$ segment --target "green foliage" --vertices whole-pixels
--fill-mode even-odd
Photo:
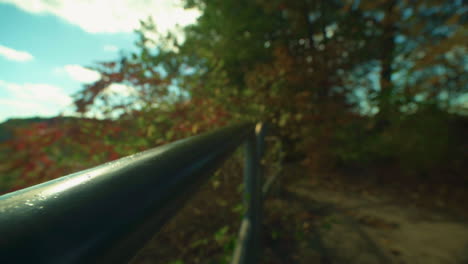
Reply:
[[[271,234],[272,239],[276,240],[277,239],[278,239],[280,235],[279,232],[278,232],[274,230],[273,230]]]
[[[0,168],[4,175],[2,191],[37,183],[123,156],[240,121],[266,121],[271,124],[270,133],[279,139],[271,166],[281,160],[301,159],[312,167],[333,167],[338,165],[367,166],[391,162],[404,170],[420,173],[439,167],[449,168],[451,163],[459,174],[463,127],[447,113],[462,112],[464,104],[456,100],[466,94],[467,80],[465,72],[467,51],[464,45],[466,19],[457,12],[461,7],[459,2],[431,1],[427,4],[414,1],[343,1],[187,0],[185,6],[199,8],[203,12],[197,23],[184,28],[185,40],[182,44],[174,34],[161,34],[152,20],[142,22],[137,34],[136,51],[115,61],[98,63],[91,68],[101,73],[101,79],[84,87],[74,98],[78,113],[97,111],[116,121],[81,120],[59,124],[32,125],[14,131],[14,136],[1,146],[10,160]],[[108,86],[115,83],[131,86],[134,91],[126,95],[105,92]],[[428,110],[427,104],[439,110]]]
[[[358,163],[362,166],[380,161],[397,160],[427,169],[429,160],[443,157],[426,153],[422,143],[426,141],[417,136],[422,128],[409,128],[413,123],[410,117],[418,107],[428,103],[436,105],[444,111],[453,111],[453,99],[462,94],[466,83],[463,73],[466,50],[459,47],[463,37],[463,21],[456,12],[459,4],[434,1],[429,5],[408,1],[341,2],[327,1],[215,1],[186,1],[186,6],[199,8],[203,12],[197,23],[184,29],[186,38],[184,43],[179,43],[173,35],[160,35],[152,21],[143,22],[139,32],[138,51],[117,62],[97,65],[104,81],[129,83],[140,92],[136,99],[144,103],[143,111],[131,111],[128,106],[113,106],[126,109],[123,118],[134,118],[140,114],[138,127],[163,142],[191,135],[240,120],[256,121],[261,120],[269,121],[274,132],[282,141],[282,151],[290,158],[301,152],[312,163],[326,167],[338,164]],[[84,109],[102,96],[103,84],[101,80],[83,90],[76,101],[80,109]],[[149,121],[149,116],[159,116],[165,125],[160,130]],[[447,147],[447,142],[442,140],[430,147],[435,154]],[[171,95],[170,89],[175,83],[180,91],[178,96]],[[414,137],[411,144],[405,143],[405,132]],[[142,146],[153,141],[140,139],[136,144]],[[421,160],[407,161],[421,152]],[[447,30],[438,34],[436,29],[447,25]],[[148,35],[157,35],[157,43],[150,39]],[[372,75],[378,79],[378,84],[369,80]],[[154,49],[148,43],[158,44]],[[378,114],[372,117],[364,112]],[[377,123],[390,123],[383,127]],[[361,105],[369,106],[366,111]]]
[[[334,136],[333,156],[339,164],[344,165],[364,168],[376,164],[383,164],[397,166],[405,173],[409,175],[436,175],[446,168],[450,168],[451,173],[463,174],[463,170],[460,165],[464,153],[463,149],[466,142],[461,135],[467,129],[462,127],[466,121],[466,117],[450,114],[430,105],[412,114],[396,116],[391,125],[384,131],[375,130],[371,119],[363,119],[352,123],[337,130]]]
[[[236,233],[234,232],[229,232],[229,226],[224,226],[217,231],[215,232],[214,237],[215,241],[219,244],[223,246],[223,252],[219,259],[218,259],[216,263],[226,263],[226,264],[230,262],[236,243],[237,239]]]
[[[210,242],[206,239],[201,239],[197,240],[190,245],[191,248],[196,248],[202,246],[203,246],[209,243]]]
[[[99,112],[113,120],[99,120],[80,118],[51,122],[39,119],[10,122],[9,133],[0,127],[0,173],[0,192],[7,192],[35,184],[144,150],[240,121],[266,121],[270,124],[266,155],[262,161],[268,176],[280,172],[284,161],[301,161],[310,168],[369,167],[396,168],[398,173],[418,179],[433,177],[441,181],[452,174],[466,179],[467,117],[457,114],[467,110],[460,98],[466,94],[466,18],[457,13],[458,3],[448,1],[360,1],[208,0],[186,0],[187,6],[200,8],[202,14],[197,23],[184,28],[185,42],[179,43],[174,34],[161,35],[151,20],[141,23],[135,53],[124,55],[118,60],[96,64],[92,68],[101,73],[101,79],[84,87],[74,98],[78,113]],[[187,247],[201,251],[215,244],[219,248],[211,263],[228,263],[236,242],[236,230],[222,223],[223,227],[208,235],[197,238]],[[210,200],[214,205],[224,207],[234,220],[245,213],[246,208],[241,202],[230,206],[225,198]],[[116,83],[132,87],[135,91],[127,95],[106,93],[106,87]],[[304,231],[281,232],[272,230],[272,239],[303,238]],[[225,188],[218,171],[208,187],[213,191]],[[324,229],[332,229],[334,221],[324,221]],[[244,185],[231,186],[242,194]],[[182,255],[178,258],[172,264],[183,264]],[[239,150],[234,156],[237,160],[243,157]],[[282,214],[284,223],[291,220]]]
[[[232,211],[237,213],[241,215],[244,215],[246,211],[246,209],[243,203],[241,203],[237,204],[233,209],[232,207]]]

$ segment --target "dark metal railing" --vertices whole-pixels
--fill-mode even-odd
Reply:
[[[247,205],[247,211],[242,223],[232,263],[258,263],[260,249],[261,193],[261,171],[259,162],[263,149],[264,125],[242,124],[220,129],[214,132],[192,137],[133,155],[41,184],[1,196],[0,201],[0,263],[127,263],[136,253],[181,207],[222,162],[241,144],[245,142],[245,201]]]

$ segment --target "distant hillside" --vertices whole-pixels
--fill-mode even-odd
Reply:
[[[68,121],[73,120],[82,120],[90,118],[70,117],[53,117],[49,118],[35,117],[31,117],[29,118],[14,118],[10,119],[0,124],[0,142],[8,140],[13,136],[12,132],[14,128],[22,127],[27,126],[31,124],[37,123],[58,124]]]

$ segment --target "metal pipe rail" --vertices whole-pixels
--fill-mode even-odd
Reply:
[[[243,221],[239,239],[232,263],[258,263],[259,247],[261,199],[259,155],[263,150],[263,125],[241,124],[220,129],[213,132],[191,137],[98,166],[5,195],[0,196],[0,263],[127,263],[137,252],[181,207],[222,162],[242,143],[246,143],[245,187],[246,191],[245,197],[248,209]]]

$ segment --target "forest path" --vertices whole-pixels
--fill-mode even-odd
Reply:
[[[265,202],[265,210],[283,208],[283,213],[290,218],[283,224],[295,222],[296,228],[295,232],[303,232],[302,241],[289,251],[294,256],[281,262],[306,263],[344,263],[351,264],[355,263],[364,264],[371,263],[426,264],[451,264],[468,263],[468,223],[443,213],[421,208],[409,202],[405,204],[397,203],[395,198],[385,194],[374,195],[364,192],[343,191],[302,178],[283,185],[283,193],[278,197]],[[297,166],[293,169],[289,168],[287,172],[300,173]],[[285,213],[284,208],[288,208],[289,212]]]

